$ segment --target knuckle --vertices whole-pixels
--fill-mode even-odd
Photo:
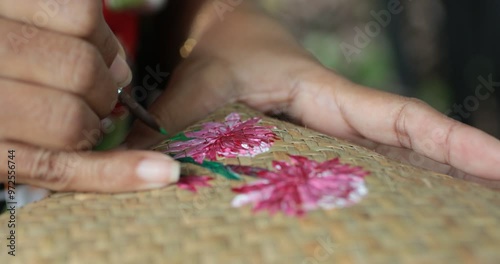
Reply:
[[[65,145],[72,148],[78,146],[81,142],[85,140],[83,132],[87,129],[90,129],[90,125],[88,123],[88,109],[85,103],[71,95],[64,95],[59,102],[60,108],[66,110],[60,114],[58,120],[53,121],[57,124],[55,127],[57,130],[60,138],[60,142]]]
[[[408,114],[412,113],[419,108],[420,108],[427,105],[425,102],[417,98],[407,97],[401,97],[401,103],[397,109],[397,115],[398,119],[402,118]]]
[[[399,96],[398,95],[396,99],[398,99],[401,101],[400,105],[399,110],[403,109],[406,111],[411,111],[416,107],[420,107],[427,104],[425,102],[417,98],[411,97]]]
[[[407,148],[412,148],[413,143],[411,137],[407,128],[407,121],[408,115],[412,113],[417,109],[423,105],[427,105],[424,102],[416,98],[401,97],[402,102],[400,106],[396,110],[394,121],[394,125],[393,129],[400,145]]]
[[[111,65],[112,63],[119,51],[119,44],[116,37],[109,30],[109,34],[108,34],[97,43],[96,43],[100,50],[100,51],[103,55],[103,57],[108,65]]]
[[[411,97],[406,99],[408,104],[410,104],[410,106],[414,107],[427,106],[427,102],[426,104],[423,100],[416,98]]]
[[[443,151],[443,158],[445,162],[445,163],[450,164],[452,163],[452,155],[453,155],[452,151],[454,132],[460,127],[460,123],[457,121],[452,121],[452,122],[448,127],[446,131],[436,130],[431,136],[433,141],[437,145],[442,147],[440,148],[446,151]]]
[[[71,85],[72,89],[75,89],[78,94],[85,95],[95,86],[99,70],[100,56],[96,48],[90,43],[83,41],[77,41],[71,49],[65,65],[69,65],[66,75],[69,79],[68,83]]]
[[[101,21],[102,17],[102,1],[98,0],[90,0],[88,1],[72,1],[74,5],[73,7],[76,13],[74,14],[73,21],[73,26],[72,30],[76,36],[84,38],[90,37],[97,31]]]
[[[33,181],[44,183],[42,184],[51,188],[51,189],[60,190],[64,189],[70,183],[69,171],[68,167],[64,160],[61,156],[61,153],[52,152],[52,151],[42,149],[36,152],[35,152],[32,160],[30,176]]]

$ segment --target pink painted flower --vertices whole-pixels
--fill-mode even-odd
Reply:
[[[272,214],[280,210],[288,215],[302,215],[307,211],[319,208],[329,209],[348,206],[360,201],[363,196],[368,193],[364,183],[364,177],[369,174],[361,168],[341,163],[338,158],[322,162],[318,162],[299,156],[290,156],[292,162],[273,161],[274,171],[258,171],[257,176],[262,179],[232,190],[239,194],[232,201],[233,206],[239,207],[250,203],[254,205],[254,211],[267,210]]]
[[[179,180],[176,185],[181,189],[187,190],[196,193],[198,189],[196,188],[201,187],[211,187],[211,186],[208,182],[214,179],[212,177],[204,176],[181,176]]]
[[[268,151],[277,137],[270,127],[258,126],[257,123],[262,119],[257,117],[252,118],[246,121],[242,122],[238,113],[232,113],[226,117],[225,122],[221,123],[213,122],[205,123],[200,131],[188,132],[184,134],[191,140],[171,143],[166,152],[177,154],[173,158],[192,157],[197,163],[202,163],[205,158],[212,160],[216,160],[218,156],[223,157],[253,156]]]

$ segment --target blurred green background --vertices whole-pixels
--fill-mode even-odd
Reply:
[[[296,35],[304,46],[325,65],[341,74],[358,83],[375,88],[391,92],[405,94],[409,93],[399,79],[395,59],[394,49],[390,44],[387,27],[382,29],[381,35],[371,38],[371,42],[367,47],[362,49],[359,55],[352,56],[353,60],[349,64],[341,49],[341,44],[345,43],[353,45],[355,36],[354,28],[364,29],[367,23],[375,20],[369,12],[385,9],[377,1],[341,0],[312,0],[308,1],[296,0],[260,0],[265,8],[272,14],[286,24]],[[435,25],[427,25],[423,23],[413,30],[421,30],[420,34],[424,34],[428,43],[422,43],[423,50],[416,49],[412,52],[421,57],[429,57],[429,61],[420,61],[422,68],[428,68],[420,72],[424,80],[417,88],[414,95],[426,101],[434,107],[443,112],[449,105],[450,93],[445,81],[438,76],[432,74],[433,69],[439,66],[436,60],[438,50],[435,35],[437,30]],[[393,16],[399,16],[406,12],[411,12],[407,9]],[[441,16],[439,11],[433,16]]]
[[[269,13],[280,20],[295,34],[302,44],[326,66],[358,83],[371,87],[407,96],[416,97],[425,101],[438,110],[445,113],[452,109],[453,104],[461,101],[454,98],[454,93],[446,78],[448,60],[443,45],[444,19],[446,15],[445,8],[440,0],[400,1],[404,4],[402,12],[392,15],[390,23],[382,29],[380,34],[370,38],[371,42],[367,47],[361,49],[360,53],[353,56],[350,63],[341,50],[342,43],[353,45],[356,34],[355,28],[364,29],[368,23],[376,20],[371,13],[388,9],[386,1],[334,0],[259,0]],[[481,103],[480,108],[474,114],[477,118],[466,120],[473,125],[495,136],[500,137],[500,123],[497,115],[498,107],[493,98]],[[401,57],[406,58],[402,64]],[[400,39],[395,39],[395,34]]]

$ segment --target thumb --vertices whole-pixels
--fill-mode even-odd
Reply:
[[[14,181],[59,191],[119,192],[150,189],[163,187],[178,180],[180,172],[180,164],[169,157],[159,153],[141,151],[83,152],[61,152],[43,149],[18,143],[0,142],[0,164],[8,164],[8,176],[0,178],[1,182]]]
[[[223,106],[236,98],[236,92],[233,88],[229,72],[226,66],[218,62],[208,62],[209,66],[206,63],[186,64],[181,65],[173,75],[170,83],[165,92],[161,94],[149,109],[150,113],[159,121],[160,126],[168,131],[168,136],[171,137],[186,127],[205,117],[215,110]],[[136,149],[141,149],[148,148],[166,138],[140,122],[136,121],[133,126],[129,135],[126,140],[126,144],[129,148]]]

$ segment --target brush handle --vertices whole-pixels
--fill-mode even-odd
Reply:
[[[129,109],[131,113],[135,116],[145,124],[154,130],[163,133],[161,128],[158,124],[153,116],[145,109],[132,98],[129,94],[124,91],[120,90],[119,95],[119,101]]]

